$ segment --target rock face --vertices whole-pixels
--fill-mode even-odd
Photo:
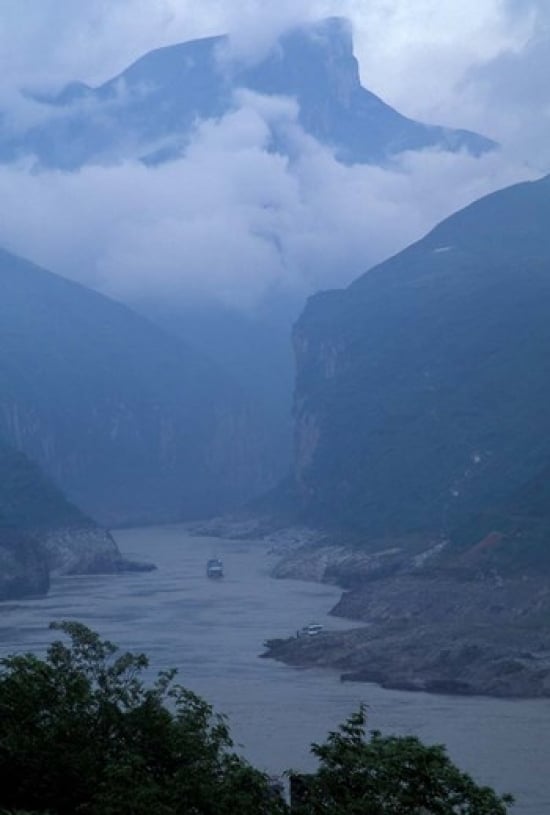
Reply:
[[[120,304],[0,250],[0,383],[0,434],[37,463],[79,507],[103,523],[144,522],[203,516],[238,504],[271,485],[278,474],[272,470],[267,435],[256,407],[227,376],[196,352]]]
[[[304,519],[356,531],[365,540],[419,532],[429,535],[449,534],[458,547],[473,546],[492,532],[505,532],[503,541],[494,550],[502,553],[536,548],[539,567],[548,557],[549,505],[544,500],[550,458],[550,394],[546,350],[550,345],[550,233],[547,226],[550,207],[550,178],[518,185],[484,198],[440,224],[421,241],[361,277],[346,290],[322,293],[311,298],[295,329],[294,340],[298,368],[295,405],[296,427],[295,487]],[[512,571],[516,556],[509,556]]]
[[[0,528],[0,601],[15,599],[29,595],[39,595],[47,592],[49,585],[49,571],[46,553],[35,540],[17,530]]]
[[[123,562],[117,546],[109,532],[103,529],[91,527],[59,528],[44,532],[39,538],[42,547],[46,553],[49,570],[52,575],[109,573],[123,570]]]
[[[0,441],[0,600],[44,593],[48,590],[50,575],[117,572],[131,566],[124,561],[112,537],[67,500],[46,476],[24,456]]]
[[[228,56],[228,37],[214,37],[163,48],[148,53],[116,77],[95,89],[73,81],[56,96],[38,99],[42,122],[16,137],[6,127],[0,127],[0,160],[12,161],[26,154],[46,165],[72,170],[85,164],[139,157],[152,164],[167,161],[183,152],[197,120],[218,118],[233,108],[235,91],[244,88],[261,94],[289,96],[298,102],[300,122],[307,132],[334,149],[338,158],[345,162],[379,162],[402,151],[436,147],[447,151],[467,150],[477,155],[495,147],[495,143],[474,133],[426,125],[407,119],[361,86],[349,22],[339,18],[334,18],[292,30],[284,35],[262,62],[253,66],[240,64]],[[281,132],[272,131],[274,145],[286,153],[290,148]]]
[[[426,125],[407,119],[361,85],[357,60],[353,54],[352,27],[346,19],[333,17],[312,25],[289,31],[262,63],[249,70],[237,74],[237,83],[263,94],[290,96],[298,101],[300,122],[306,131],[323,143],[332,146],[338,159],[346,163],[379,163],[405,150],[417,150],[433,147],[452,152],[463,149],[477,155],[496,147],[494,142],[471,132]]]

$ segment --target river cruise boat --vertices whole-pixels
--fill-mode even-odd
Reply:
[[[206,573],[209,578],[223,578],[223,564],[221,560],[217,558],[212,558],[207,561]]]
[[[309,637],[316,636],[323,631],[323,625],[315,623],[313,623],[303,627],[298,633],[298,636],[301,637],[305,636]]]

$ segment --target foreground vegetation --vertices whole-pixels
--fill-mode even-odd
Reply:
[[[0,807],[7,813],[23,812],[59,815],[278,815],[289,811],[285,800],[271,786],[268,777],[254,768],[234,751],[227,724],[204,700],[175,682],[175,671],[160,672],[151,686],[144,683],[143,672],[149,663],[143,654],[123,653],[81,623],[51,624],[67,638],[53,642],[44,660],[32,654],[10,656],[0,662]],[[320,766],[315,774],[295,778],[293,812],[307,815],[506,815],[511,799],[479,785],[453,765],[442,746],[426,746],[414,737],[384,737],[378,732],[366,733],[366,711],[362,708],[322,743],[311,746]]]

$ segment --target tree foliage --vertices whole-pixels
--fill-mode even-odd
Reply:
[[[512,800],[510,796],[499,796],[490,788],[477,785],[471,777],[457,768],[451,761],[442,745],[426,746],[416,737],[383,736],[376,730],[366,734],[366,710],[363,706],[336,731],[330,733],[325,743],[312,745],[313,754],[319,759],[319,768],[316,774],[302,779],[302,794],[293,811],[298,815],[505,815]]]
[[[175,671],[160,672],[150,688],[145,685],[141,675],[148,663],[144,654],[118,653],[116,647],[79,623],[64,623],[54,626],[69,636],[70,644],[58,640],[51,645],[44,660],[30,654],[2,659],[0,674],[0,807],[10,810],[48,811],[57,815],[153,815],[214,815],[273,813],[284,811],[284,803],[269,795],[268,779],[233,752],[227,724],[204,700],[174,682]]]
[[[175,682],[175,671],[160,672],[148,687],[142,676],[149,663],[143,654],[123,653],[82,624],[71,622],[51,625],[70,639],[53,641],[44,660],[32,654],[10,656],[0,662],[0,813],[55,815],[283,815],[289,811],[283,799],[272,792],[268,778],[234,752],[226,721],[198,696]],[[506,815],[509,799],[480,786],[454,766],[441,746],[427,747],[414,737],[384,737],[376,730],[366,737],[364,707],[322,743],[311,747],[320,764],[317,773],[304,777],[303,796],[294,802],[296,815]]]

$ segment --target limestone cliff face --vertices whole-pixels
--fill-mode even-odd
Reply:
[[[318,325],[313,321],[306,323],[301,319],[295,326],[292,338],[297,372],[294,402],[294,476],[296,487],[303,503],[308,505],[315,501],[316,488],[314,480],[311,476],[316,467],[316,455],[325,433],[324,423],[329,414],[329,405],[322,396],[346,369],[347,362],[345,340],[334,335],[329,324],[323,321]],[[324,301],[325,297],[322,293],[314,299]]]
[[[212,432],[205,448],[204,467],[209,479],[214,495],[218,484],[218,505],[225,509],[245,503],[251,496],[271,487],[275,482],[278,473],[276,458],[269,452],[271,444],[262,421],[262,412],[250,403],[239,408],[229,405],[219,405],[215,407]]]
[[[302,495],[308,492],[307,484],[308,478],[308,472],[314,464],[315,452],[321,436],[321,431],[319,419],[314,413],[308,413],[304,406],[298,402],[295,421],[295,452],[294,475],[297,487]]]

